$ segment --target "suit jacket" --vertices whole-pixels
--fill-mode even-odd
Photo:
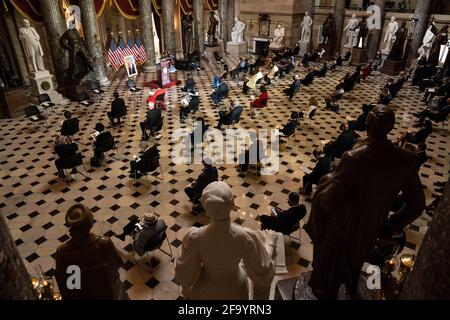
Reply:
[[[203,191],[209,184],[213,182],[218,181],[218,171],[216,167],[212,166],[205,168],[202,172],[198,177],[196,182],[194,186],[195,192],[197,195],[201,195]]]
[[[294,133],[297,126],[297,121],[295,120],[290,120],[287,124],[283,126],[283,128],[279,131],[286,135],[286,136],[291,134]]]
[[[292,83],[290,88],[293,93],[297,93],[300,89],[301,85],[301,81],[299,78],[298,80],[294,80]]]
[[[144,224],[143,229],[133,234],[134,239],[133,244],[134,249],[139,256],[143,256],[146,251],[151,251],[157,249],[160,244],[165,240],[165,231],[167,227],[166,223],[162,219],[158,219],[155,224]]]
[[[330,161],[328,157],[324,156],[317,162],[314,168],[310,174],[311,179],[312,177],[312,182],[318,184],[320,180],[324,175],[328,174],[331,170],[331,165]]]
[[[336,157],[340,158],[344,152],[345,152],[351,149],[355,143],[357,138],[357,136],[353,130],[349,129],[341,133],[338,137],[335,142],[336,153]]]
[[[153,171],[158,168],[157,167],[159,163],[159,151],[155,145],[144,151],[144,153],[138,158],[140,159],[136,161],[137,168],[138,170],[143,171],[149,172]]]
[[[306,207],[303,205],[297,205],[283,211],[276,216],[276,224],[278,225],[280,232],[284,233],[285,234],[289,232],[291,228],[301,220],[306,214]]]
[[[229,113],[225,115],[223,123],[227,125],[227,124],[231,124],[233,120],[234,120],[238,117],[237,116],[241,114],[243,110],[242,106],[236,106],[236,107],[232,109]]]
[[[147,111],[146,124],[147,128],[151,130],[154,128],[158,128],[162,127],[162,113],[160,108],[154,108],[151,110]]]
[[[100,133],[97,137],[94,143],[95,147],[100,150],[105,150],[110,149],[108,148],[112,146],[112,141],[113,143],[114,139],[111,133],[107,131]]]
[[[76,154],[78,150],[78,147],[76,143],[72,143],[68,144],[62,144],[55,146],[54,150],[61,159],[67,158]]]
[[[126,108],[125,101],[121,98],[115,98],[111,104],[111,113],[113,117],[118,117],[123,115],[124,111]],[[126,111],[125,112],[126,114]]]
[[[69,136],[73,135],[79,131],[79,120],[76,118],[71,118],[64,121],[61,128],[61,134],[65,136]]]

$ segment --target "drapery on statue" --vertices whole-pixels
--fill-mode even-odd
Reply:
[[[346,30],[346,36],[348,37],[348,41],[346,45],[344,46],[347,48],[351,48],[355,46],[357,42],[357,33],[358,35],[357,29],[359,22],[357,18],[356,19],[356,14],[352,14],[352,15],[344,29],[345,32]]]
[[[208,39],[208,45],[211,46],[215,46],[217,43],[216,34],[216,30],[219,23],[219,22],[215,17],[215,12],[213,11],[210,12],[209,22],[208,33],[207,31]]]
[[[228,299],[245,300],[249,298],[247,283],[247,276],[254,281],[255,286],[270,287],[275,271],[273,262],[261,240],[254,231],[230,222],[230,213],[234,205],[234,196],[229,186],[224,181],[210,183],[204,190],[201,198],[201,202],[211,220],[210,224],[200,228],[193,227],[188,231],[183,240],[181,255],[177,258],[175,270],[175,279],[182,287],[183,296],[188,299],[195,300],[213,299],[222,300]],[[242,259],[244,268],[240,264]]]
[[[232,42],[237,43],[242,43],[243,41],[244,32],[246,25],[245,23],[241,21],[236,17],[235,18],[235,23],[232,30],[231,35]]]
[[[29,20],[23,18],[22,22],[22,26],[19,30],[19,39],[21,40],[27,61],[31,72],[45,71],[43,60],[43,51],[40,42],[40,37],[35,28],[31,27]]]
[[[433,42],[435,39],[438,32],[438,31],[434,23],[431,23],[424,36],[422,43],[422,45],[418,50],[419,57],[418,58],[419,61],[425,58],[427,62],[429,58],[431,49]]]
[[[193,34],[193,20],[192,15],[185,15],[181,21],[182,25],[183,39],[183,46],[185,57],[186,57],[190,54],[192,50]]]
[[[431,47],[430,54],[428,61],[429,64],[433,66],[438,66],[441,49],[441,46],[444,46],[448,44],[448,25],[444,25],[441,29],[437,34],[436,38],[433,43]]]
[[[301,24],[302,28],[301,37],[300,41],[303,42],[310,42],[311,32],[311,27],[313,23],[313,21],[308,12],[305,12],[305,14]]]
[[[341,284],[345,284],[351,292],[355,292],[363,263],[369,261],[382,226],[388,220],[398,231],[412,222],[422,213],[425,206],[425,200],[414,157],[412,153],[395,145],[388,140],[387,135],[394,128],[395,120],[394,112],[385,105],[377,105],[367,116],[368,139],[344,154],[338,167],[331,173],[322,178],[312,200],[312,212],[305,228],[313,242],[313,269],[309,284],[317,299],[336,299]],[[389,211],[401,190],[406,200],[403,207],[388,218]]]
[[[283,44],[285,32],[285,28],[280,24],[277,24],[277,26],[274,30],[274,36],[272,41],[269,47],[272,48],[281,48],[284,46]]]
[[[395,40],[389,55],[389,58],[393,59],[400,60],[403,58],[404,48],[405,42],[407,38],[408,34],[408,30],[406,27],[406,22],[402,22],[401,26],[397,31],[395,34]]]
[[[55,259],[56,260],[55,275],[63,300],[127,300],[128,296],[122,285],[118,271],[123,263],[112,241],[107,237],[96,235],[90,232],[94,223],[94,219],[92,213],[89,208],[81,204],[77,204],[68,209],[65,219],[71,238],[66,242],[57,248]],[[78,289],[68,288],[67,283],[72,283],[69,277],[74,274],[74,270],[70,271],[68,267],[74,265],[80,268],[80,276],[81,288]]]
[[[323,25],[322,34],[324,38],[323,40],[323,44],[331,46],[332,44],[332,38],[335,34],[335,32],[336,28],[334,18],[332,13],[330,12],[327,17]]]
[[[396,33],[398,29],[398,22],[396,22],[396,19],[394,15],[392,18],[391,16],[391,20],[385,30],[385,34],[384,41],[386,45],[384,50],[382,51],[386,54],[389,54],[392,48],[392,47],[394,40],[394,36]]]
[[[66,73],[66,80],[68,80],[77,83],[83,79],[87,74],[93,71],[92,62],[91,56],[85,47],[79,33],[76,29],[69,29],[61,36],[60,41],[60,45],[64,50],[68,51],[69,57],[69,67]]]

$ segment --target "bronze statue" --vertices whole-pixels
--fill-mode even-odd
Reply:
[[[447,45],[448,43],[448,25],[444,25],[441,29],[437,34],[436,38],[433,43],[430,52],[428,63],[433,66],[438,66],[440,53],[441,45]]]
[[[185,15],[182,20],[183,43],[184,54],[186,58],[192,51],[193,31],[193,20],[192,15]]]
[[[60,39],[60,43],[61,47],[69,53],[69,67],[66,74],[66,79],[76,83],[79,83],[88,73],[93,71],[92,63],[92,59],[90,55],[83,42],[79,33],[76,29],[69,29],[62,35]]]
[[[332,37],[336,35],[335,34],[336,28],[334,18],[332,13],[330,12],[327,17],[323,25],[322,34],[323,38],[323,44],[331,46],[332,44]]]
[[[403,57],[404,49],[404,45],[408,35],[408,30],[406,27],[406,22],[404,21],[401,26],[397,31],[395,34],[395,40],[389,55],[389,58],[397,60],[401,60]]]
[[[219,22],[215,17],[215,12],[213,11],[210,12],[209,22],[208,33],[207,31],[208,37],[208,45],[211,46],[215,46],[217,43],[216,34],[216,30],[219,23]]]
[[[56,262],[55,275],[63,300],[75,300],[79,299],[88,300],[96,299],[109,300],[118,300],[129,299],[121,283],[118,270],[122,266],[123,262],[118,254],[114,245],[111,240],[107,237],[95,235],[90,232],[94,222],[93,216],[90,210],[85,206],[81,204],[77,204],[69,208],[65,218],[71,238],[70,240],[58,247],[55,258]],[[80,288],[70,288],[69,285],[76,284],[73,277],[77,276],[76,271],[70,269],[69,266],[78,266],[80,269]]]
[[[368,115],[366,120],[368,136],[363,142],[344,154],[338,167],[331,173],[322,178],[312,200],[312,212],[305,228],[314,243],[312,269],[309,285],[317,299],[336,299],[341,284],[345,284],[351,292],[355,292],[363,263],[370,260],[383,223],[388,222],[395,226],[395,230],[400,230],[420,216],[425,206],[425,199],[413,154],[395,145],[388,140],[387,135],[394,128],[395,120],[394,112],[385,105],[377,105]],[[389,212],[397,195],[402,192],[406,200],[402,208],[389,217]]]
[[[369,30],[367,24],[366,17],[362,17],[362,20],[358,23],[357,28],[359,31],[357,37],[357,43],[355,47],[356,48],[365,48],[365,40],[368,34]],[[361,47],[360,45],[361,43]]]

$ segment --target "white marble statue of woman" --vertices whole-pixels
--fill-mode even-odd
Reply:
[[[398,23],[397,21],[396,23],[396,18],[393,16],[387,27],[386,26],[384,41],[386,45],[385,44],[385,48],[382,53],[389,54],[392,48],[393,44],[395,40],[395,34],[399,28]]]
[[[280,24],[278,24],[276,28],[274,30],[274,36],[272,41],[270,45],[271,48],[279,48],[283,47],[283,43],[285,32],[285,28]]]
[[[305,12],[305,15],[301,24],[302,28],[301,38],[300,41],[309,43],[310,42],[311,32],[311,27],[313,23],[313,21],[308,12]]]
[[[357,38],[357,29],[356,31],[359,22],[357,18],[356,19],[356,14],[352,14],[352,16],[349,20],[345,28],[344,27],[344,31],[347,31],[346,34],[348,38],[348,42],[347,43],[344,47],[349,48],[354,48],[355,38]]]
[[[44,71],[45,69],[43,62],[43,51],[40,42],[40,37],[35,28],[31,27],[30,22],[26,19],[22,19],[22,26],[19,30],[19,39],[21,40],[27,61],[30,67],[30,72]]]
[[[242,43],[243,41],[244,29],[245,31],[246,24],[238,19],[239,18],[235,17],[235,23],[231,33],[231,36],[232,42],[237,43]]]
[[[436,37],[436,35],[433,31],[433,25],[431,24],[427,30],[424,36],[423,40],[422,45],[418,50],[419,55],[418,59],[419,61],[424,57],[428,60],[430,54],[431,48]]]

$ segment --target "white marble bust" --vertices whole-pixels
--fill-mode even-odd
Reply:
[[[285,32],[285,28],[280,24],[279,23],[274,31],[274,36],[271,44],[270,45],[271,48],[279,48],[283,47],[283,43]]]
[[[302,42],[310,42],[311,32],[311,27],[313,23],[313,21],[308,12],[305,12],[305,16],[304,17],[301,25],[302,27],[301,39],[299,40]]]
[[[244,29],[245,31],[246,24],[238,19],[238,17],[235,17],[235,23],[231,33],[231,39],[233,43],[240,43],[244,42],[243,38],[244,34]]]
[[[395,17],[394,15],[392,18],[391,16],[391,20],[385,30],[385,34],[384,41],[386,45],[384,51],[383,49],[383,53],[388,54],[389,54],[392,48],[395,38],[394,36],[397,31],[399,27]]]

